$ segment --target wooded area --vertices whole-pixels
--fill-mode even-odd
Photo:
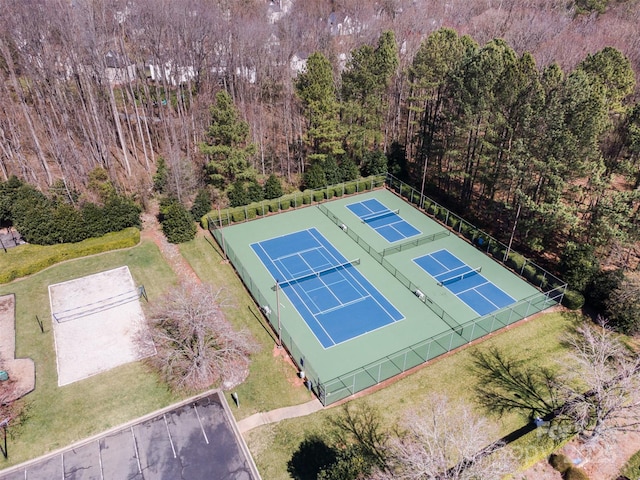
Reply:
[[[189,207],[198,190],[208,183],[215,202],[227,202],[225,192],[235,180],[263,182],[273,172],[291,188],[299,187],[308,168],[321,166],[325,174],[311,180],[330,183],[337,166],[353,174],[352,161],[367,175],[385,169],[384,153],[391,171],[506,237],[513,229],[518,245],[539,253],[551,245],[590,243],[614,265],[626,265],[637,237],[640,135],[640,109],[634,72],[640,71],[640,5],[635,1],[566,3],[554,0],[467,1],[463,0],[313,1],[135,0],[22,2],[7,0],[0,23],[0,89],[0,180],[15,176],[72,203],[89,188],[90,172],[102,167],[122,193],[136,194],[143,203],[152,190],[160,157],[168,171],[166,191]],[[225,133],[214,125],[236,120]]]

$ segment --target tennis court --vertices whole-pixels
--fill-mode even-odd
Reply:
[[[516,300],[480,274],[481,267],[473,268],[445,249],[441,249],[412,260],[438,282],[438,286],[446,288],[477,313],[481,315],[486,315],[516,302]]]
[[[254,251],[271,274],[277,286],[285,293],[292,304],[302,317],[323,347],[328,348],[405,318],[374,286],[367,281],[357,269],[360,259],[349,261],[315,228],[304,230],[258,242],[251,245]]]
[[[367,224],[390,243],[391,243],[409,238],[420,234],[421,232],[405,220],[399,214],[399,209],[395,211],[390,209],[378,200],[373,198],[358,202],[349,204],[346,207],[363,222]]]
[[[381,382],[555,304],[558,294],[541,291],[496,261],[497,257],[478,250],[473,243],[425,214],[388,190],[380,189],[294,209],[221,228],[210,222],[211,232],[232,263],[274,332],[274,340],[284,345],[322,403],[328,405]],[[428,270],[415,261],[423,257],[427,263],[439,264],[439,271]],[[449,283],[447,277],[464,274],[478,284],[464,278]],[[374,212],[381,215],[378,220],[362,222]],[[439,251],[447,251],[459,261],[445,258]],[[393,226],[394,234],[389,234],[381,225]],[[400,235],[407,240],[395,241]]]

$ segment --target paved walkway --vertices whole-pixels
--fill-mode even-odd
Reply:
[[[260,426],[281,421],[281,420],[309,415],[318,411],[324,408],[319,399],[314,399],[306,403],[289,407],[280,408],[267,412],[261,412],[257,413],[237,422],[240,432],[244,434],[250,430]]]

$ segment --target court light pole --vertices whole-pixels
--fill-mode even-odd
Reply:
[[[228,258],[226,252],[222,221],[221,214],[220,206],[221,205],[217,204],[218,213],[219,227],[220,232],[223,255],[224,256],[223,263],[227,263],[228,262]]]
[[[282,348],[281,320],[280,317],[280,312],[279,291],[279,282],[276,278],[275,292],[276,290],[276,303],[278,327],[278,348]]]

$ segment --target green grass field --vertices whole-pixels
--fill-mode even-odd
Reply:
[[[444,393],[453,401],[459,400],[474,404],[474,386],[477,382],[472,371],[472,350],[496,346],[509,355],[539,366],[553,366],[564,353],[560,338],[564,332],[571,329],[575,319],[574,315],[558,313],[549,313],[509,328],[474,346],[434,360],[418,371],[378,391],[358,399],[353,402],[368,402],[379,410],[388,426],[393,426],[407,409],[417,408],[430,393]],[[340,412],[340,407],[329,408],[315,414],[257,428],[249,432],[245,437],[263,478],[282,480],[291,478],[287,472],[287,462],[305,437],[314,434],[326,434],[329,429],[327,418]],[[524,452],[530,457],[522,458],[523,464],[530,463],[535,455],[538,460],[548,453],[534,435],[526,436],[518,445],[518,452]],[[524,425],[525,419],[517,415],[510,415],[499,419],[494,418],[498,438]]]
[[[22,425],[9,428],[9,460],[0,460],[1,469],[64,446],[165,406],[179,399],[139,362],[125,365],[110,371],[64,387],[57,387],[56,359],[48,296],[48,285],[79,277],[124,265],[128,265],[137,284],[144,284],[151,303],[176,282],[176,276],[165,262],[155,244],[144,242],[133,248],[111,252],[63,263],[24,279],[0,286],[0,294],[14,293],[16,300],[16,357],[31,357],[36,365],[36,390],[23,398],[27,408]],[[36,315],[44,322],[45,332],[41,333],[36,320]]]

